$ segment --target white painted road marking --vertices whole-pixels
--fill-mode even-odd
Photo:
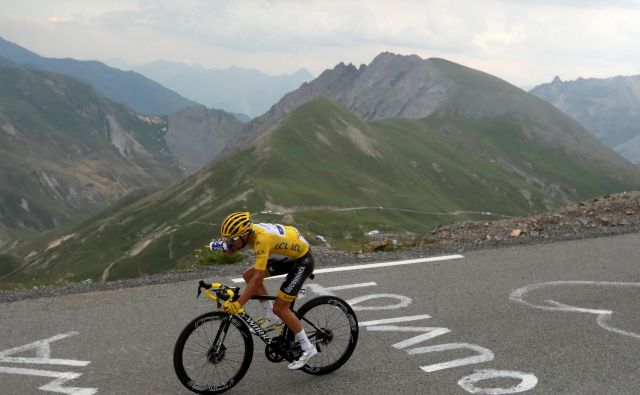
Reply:
[[[36,364],[58,365],[73,366],[86,366],[91,362],[87,361],[83,361],[62,359],[38,358],[32,358],[10,357],[0,357],[0,363],[13,363]]]
[[[317,294],[322,295],[327,295],[334,296],[333,291],[343,290],[350,289],[366,287],[372,286],[376,286],[378,284],[374,282],[369,282],[365,283],[351,284],[343,286],[337,286],[326,288],[314,285],[317,284],[313,284],[315,287],[312,287],[312,291]]]
[[[432,318],[428,313],[419,315],[405,316],[359,322],[359,327],[364,327],[371,332],[414,333],[418,333],[418,335],[390,345],[394,348],[405,351],[409,355],[415,355],[465,350],[471,351],[474,355],[455,359],[450,361],[428,365],[420,366],[421,370],[427,373],[469,365],[492,362],[496,356],[492,351],[478,345],[467,343],[449,343],[410,348],[419,344],[433,339],[451,332],[449,328],[441,327],[411,326],[399,326],[390,324],[423,320]],[[463,377],[458,381],[458,385],[469,393],[489,395],[510,394],[524,392],[536,387],[538,380],[535,374],[506,370],[483,369],[485,370],[476,370],[473,374]],[[402,295],[392,294],[377,294],[358,297],[346,302],[355,305],[366,300],[377,299],[396,299],[401,301],[401,307],[397,304],[387,305],[367,306],[366,310],[385,310],[391,308],[395,309],[406,307],[412,302],[411,298]],[[328,294],[335,296],[333,291],[357,288],[374,285],[376,283],[364,283],[325,287],[315,283],[312,288],[314,292],[319,289],[323,295]],[[475,384],[485,380],[506,380],[504,379],[519,380],[518,384],[505,387],[481,387]],[[361,306],[352,306],[354,310],[358,307],[363,310]]]
[[[91,361],[84,361],[50,358],[51,350],[51,343],[68,337],[78,335],[78,332],[74,331],[58,335],[21,346],[5,350],[0,352],[0,363],[44,364],[49,365],[82,366],[87,366]],[[63,383],[80,377],[83,373],[50,371],[0,366],[0,373],[47,377],[56,379],[40,387],[39,390],[76,395],[91,395],[96,393],[97,389],[91,388],[64,387]],[[23,353],[34,349],[37,357],[9,357],[16,354]]]
[[[352,307],[354,311],[375,310],[389,310],[402,308],[406,307],[412,303],[412,299],[403,295],[391,294],[372,294],[362,296],[348,300],[347,303]],[[381,299],[379,298],[390,299],[395,299],[399,301],[396,304],[379,306],[359,306],[360,303],[368,300],[375,299]]]
[[[347,266],[328,268],[314,270],[313,274],[318,274],[335,272],[359,270],[369,269],[373,268],[386,267],[423,263],[460,259],[464,258],[464,256],[459,254],[455,255],[451,255],[435,257],[413,259],[409,260],[393,261]],[[236,278],[231,280],[235,283],[244,283],[244,278]],[[266,279],[282,278],[287,275],[270,276]]]
[[[640,339],[640,333],[631,332],[616,328],[610,325],[610,322],[613,311],[604,309],[591,309],[568,305],[552,300],[544,300],[550,306],[541,305],[525,301],[523,296],[532,291],[548,287],[556,287],[570,285],[587,285],[603,287],[636,287],[640,288],[640,283],[614,282],[578,281],[553,281],[529,285],[518,289],[512,292],[509,299],[515,302],[537,309],[552,311],[575,312],[592,314],[597,315],[597,322],[599,326],[609,331],[638,339]]]
[[[92,395],[96,393],[98,389],[88,388],[65,387],[61,386],[68,381],[75,379],[81,376],[81,373],[69,372],[59,372],[39,370],[19,368],[4,367],[0,367],[0,373],[4,373],[44,377],[57,378],[46,385],[39,387],[40,390],[75,395]]]
[[[459,380],[458,383],[463,389],[473,394],[497,395],[518,393],[527,391],[533,388],[537,385],[538,381],[537,377],[530,373],[489,369],[479,370],[474,373]],[[476,382],[498,378],[510,378],[522,381],[516,386],[507,388],[482,388],[475,386]]]
[[[431,316],[427,314],[423,314],[425,315],[405,316],[396,318],[392,318],[384,319],[359,322],[359,326],[365,326],[363,327],[392,323],[402,322],[406,322],[425,319],[431,318]]]

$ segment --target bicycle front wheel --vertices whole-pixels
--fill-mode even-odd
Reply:
[[[320,296],[305,303],[298,311],[302,325],[310,341],[318,349],[318,354],[313,358],[300,370],[313,375],[323,375],[334,371],[346,363],[356,347],[359,332],[357,318],[352,308],[342,299],[331,296]],[[290,331],[290,338],[294,335]]]
[[[239,382],[247,371],[251,363],[253,351],[253,343],[249,330],[240,319],[221,312],[210,312],[197,317],[186,326],[179,336],[175,346],[173,359],[175,372],[183,385],[195,393],[204,394],[219,394],[229,389]],[[221,347],[216,345],[222,341]]]

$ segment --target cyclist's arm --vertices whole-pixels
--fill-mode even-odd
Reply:
[[[267,264],[270,254],[270,250],[268,246],[267,242],[260,240],[256,240],[256,241],[253,247],[254,252],[255,256],[255,269],[264,271],[266,270]]]
[[[257,292],[259,288],[262,284],[265,277],[265,270],[259,270],[253,267],[254,272],[249,281],[246,288],[243,292],[238,301],[243,307],[247,301]]]
[[[267,244],[262,240],[257,240],[253,246],[255,257],[255,267],[252,269],[253,273],[251,276],[246,288],[242,294],[238,301],[243,306],[258,290],[263,283],[263,281],[266,275],[266,267],[269,256],[269,249]]]

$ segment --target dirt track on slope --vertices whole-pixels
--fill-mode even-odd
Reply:
[[[483,249],[600,237],[631,233],[640,233],[640,191],[631,191],[589,200],[573,204],[551,211],[528,217],[489,221],[460,222],[444,226],[440,226],[412,241],[413,246],[396,249],[388,247],[392,245],[390,240],[384,239],[373,241],[361,251],[353,252],[336,251],[320,246],[313,246],[313,252],[316,262],[316,268],[371,262],[406,259]],[[17,300],[50,297],[64,294],[89,292],[201,279],[212,279],[223,276],[237,276],[251,264],[251,257],[247,257],[242,263],[197,267],[185,270],[153,275],[147,275],[129,280],[95,283],[85,282],[45,288],[0,292],[0,304]]]

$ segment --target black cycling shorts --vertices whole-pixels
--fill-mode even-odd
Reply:
[[[314,267],[314,260],[310,250],[305,255],[295,260],[280,260],[270,259],[267,263],[266,271],[268,276],[287,274],[285,279],[280,288],[279,297],[289,302],[295,300],[305,280],[313,273]]]

